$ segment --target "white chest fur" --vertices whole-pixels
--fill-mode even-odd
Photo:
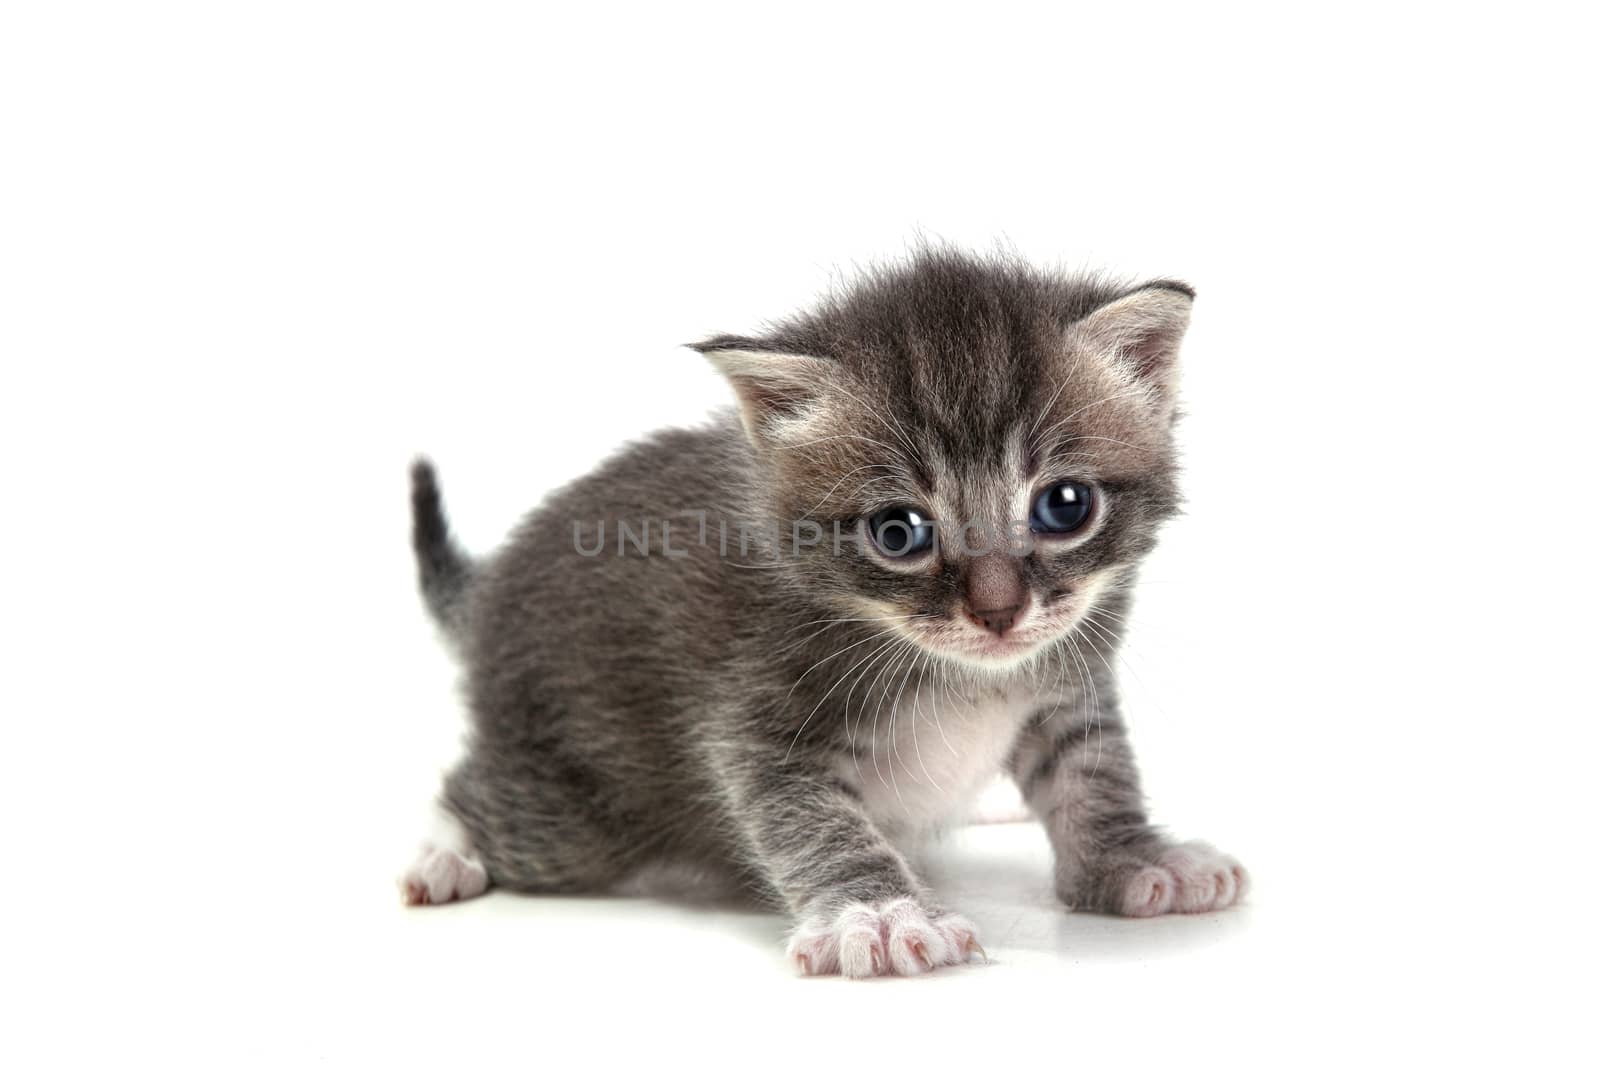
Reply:
[[[842,775],[858,787],[873,821],[895,836],[916,835],[967,815],[977,795],[1002,768],[1029,714],[1038,704],[1032,688],[973,692],[940,691],[902,692],[893,705],[870,710],[854,730],[853,759],[844,760]]]

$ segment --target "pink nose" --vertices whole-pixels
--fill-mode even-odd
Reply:
[[[1003,607],[978,610],[968,606],[967,613],[969,618],[997,636],[1002,636],[1014,626],[1021,611],[1021,603]]]
[[[1023,610],[1026,597],[1020,569],[1015,562],[1004,555],[993,553],[970,560],[965,577],[965,610],[969,619],[995,635],[1001,636],[1014,627]]]

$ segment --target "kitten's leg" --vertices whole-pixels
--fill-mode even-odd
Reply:
[[[640,821],[614,817],[603,823],[594,818],[597,782],[579,759],[552,745],[488,744],[476,737],[472,751],[445,779],[441,803],[458,838],[447,838],[445,843],[470,842],[455,851],[482,867],[494,885],[516,892],[587,892],[609,889],[647,857],[650,829]]]
[[[435,805],[433,825],[420,847],[416,858],[399,879],[403,899],[409,905],[440,904],[469,899],[485,892],[490,884],[486,869],[459,819],[439,805]]]
[[[967,961],[979,948],[973,924],[939,906],[902,857],[870,821],[856,797],[824,770],[784,766],[775,759],[757,765],[754,761],[729,776],[743,832],[763,873],[799,921],[786,950],[802,975],[840,974],[855,978],[894,974],[909,975]]]
[[[1136,764],[1120,716],[1114,709],[1079,709],[1071,715],[1064,710],[1043,714],[1028,727],[1013,754],[1012,768],[1026,801],[1046,827],[1056,855],[1056,892],[1069,907],[1140,917],[1177,912],[1201,912],[1224,908],[1244,896],[1249,880],[1239,862],[1201,842],[1173,843],[1147,821]]]

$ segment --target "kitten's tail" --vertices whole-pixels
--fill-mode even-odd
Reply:
[[[434,467],[426,458],[417,458],[411,466],[412,540],[418,564],[420,590],[430,612],[441,627],[448,631],[453,628],[458,609],[472,574],[472,562],[454,541],[445,517]]]

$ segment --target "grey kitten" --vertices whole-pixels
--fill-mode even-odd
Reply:
[[[1173,438],[1176,358],[1194,294],[1180,282],[1121,283],[1047,273],[1008,260],[926,248],[905,264],[868,273],[847,291],[756,336],[718,336],[696,346],[730,381],[741,405],[701,429],[664,431],[631,446],[539,506],[491,559],[470,561],[451,542],[431,466],[414,467],[415,543],[426,600],[462,658],[473,727],[467,755],[444,782],[440,826],[401,882],[412,904],[470,898],[494,884],[525,892],[605,891],[667,867],[688,868],[779,902],[796,921],[788,952],[803,974],[902,975],[965,961],[979,948],[974,926],[936,901],[905,856],[924,834],[959,817],[997,770],[1010,772],[1053,841],[1056,892],[1068,906],[1134,916],[1222,909],[1244,894],[1247,876],[1237,862],[1200,843],[1174,843],[1148,822],[1109,663],[1122,638],[1136,569],[1179,504]]]

